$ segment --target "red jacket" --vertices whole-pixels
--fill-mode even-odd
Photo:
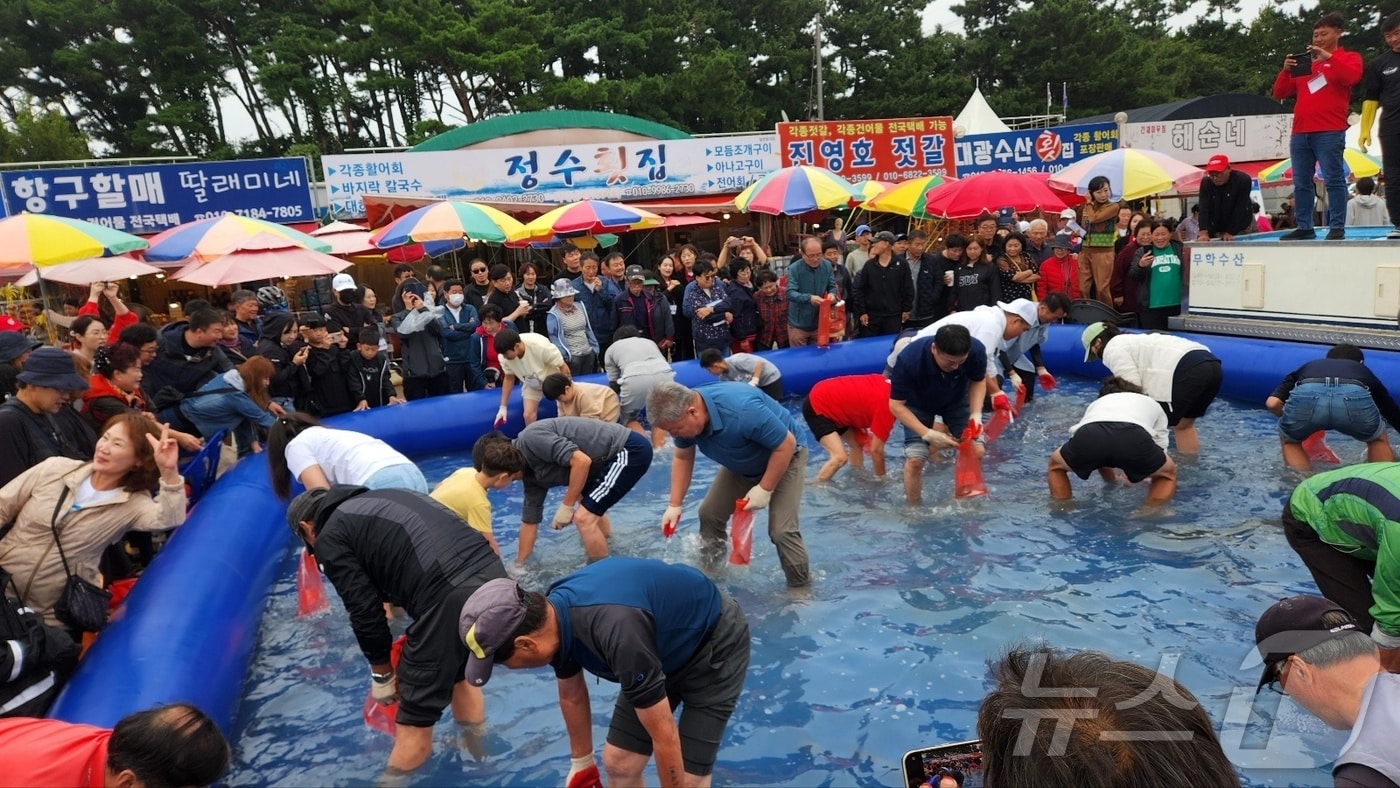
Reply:
[[[1347,119],[1351,90],[1363,77],[1363,62],[1359,54],[1339,47],[1325,60],[1313,59],[1311,75],[1303,77],[1293,77],[1286,68],[1279,71],[1273,86],[1273,94],[1276,99],[1296,98],[1293,116],[1292,134],[1339,131],[1344,132],[1348,127]],[[1314,93],[1306,85],[1320,74],[1326,77],[1326,85]]]
[[[34,788],[99,788],[104,785],[108,745],[112,730],[48,719],[13,718],[0,721],[0,778],[8,785],[22,785]]]
[[[115,315],[111,326],[108,326],[109,344],[116,344],[120,333],[123,329],[138,322],[138,317],[135,312],[130,311],[121,315]],[[78,316],[89,315],[96,318],[100,318],[99,308],[96,302],[86,301],[79,309]]]
[[[1042,300],[1051,292],[1063,292],[1073,300],[1081,298],[1077,274],[1078,268],[1077,256],[1070,254],[1061,260],[1052,254],[1040,264],[1039,271],[1040,279],[1035,282],[1037,297]]]

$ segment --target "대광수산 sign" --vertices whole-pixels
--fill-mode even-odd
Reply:
[[[1055,172],[1083,158],[1112,150],[1118,146],[1118,129],[1115,123],[1069,125],[1043,129],[1026,129],[1000,133],[967,135],[955,142],[958,174],[962,176],[991,171],[1028,172]]]
[[[191,221],[228,212],[278,223],[310,222],[315,219],[305,158],[298,157],[267,159],[10,171],[0,173],[0,185],[9,214],[26,211],[84,220],[127,232],[151,234]]]

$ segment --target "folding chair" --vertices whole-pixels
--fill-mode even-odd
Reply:
[[[187,486],[187,506],[192,508],[214,482],[219,465],[221,448],[227,433],[227,430],[220,430],[206,440],[202,449],[187,463],[180,469]]]

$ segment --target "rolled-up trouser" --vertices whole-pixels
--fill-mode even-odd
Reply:
[[[772,494],[768,509],[769,536],[776,549],[788,586],[801,586],[810,582],[809,559],[799,528],[799,507],[805,484],[806,446],[799,446]],[[735,503],[746,496],[759,479],[742,476],[725,467],[720,467],[699,509],[700,532],[710,550],[722,549],[727,533],[727,523],[734,511]]]
[[[1093,247],[1085,246],[1078,257],[1078,278],[1082,296],[1088,298],[1092,287],[1093,297],[1111,307],[1113,306],[1110,285],[1114,260],[1114,247]]]

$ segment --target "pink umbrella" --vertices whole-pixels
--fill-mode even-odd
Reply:
[[[173,276],[175,280],[214,287],[281,277],[333,275],[352,265],[349,261],[299,246],[287,238],[262,232],[238,243],[236,247],[210,262],[195,262],[186,266]]]
[[[96,282],[117,280],[135,276],[161,273],[161,269],[126,255],[116,255],[109,257],[92,258],[33,268],[15,282],[20,286],[31,286],[40,280],[78,285],[86,285]]]
[[[310,235],[332,245],[329,254],[337,256],[357,256],[382,255],[383,251],[374,246],[371,240],[374,233],[366,228],[346,222],[337,221],[312,231]]]

